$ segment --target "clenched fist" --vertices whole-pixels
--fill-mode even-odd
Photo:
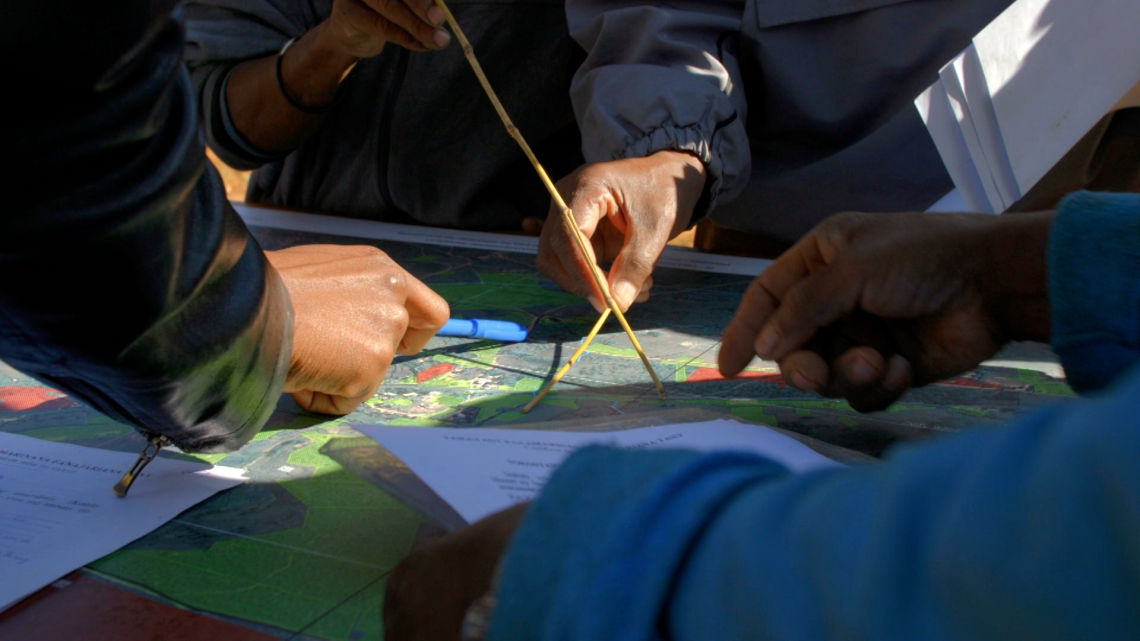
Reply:
[[[374,393],[382,381],[394,356],[417,354],[449,317],[449,304],[379,250],[369,246],[306,245],[265,253],[287,288],[294,312],[293,348],[290,369],[284,388],[303,409],[326,414],[341,415],[349,413]]]

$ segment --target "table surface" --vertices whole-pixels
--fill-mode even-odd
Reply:
[[[350,416],[336,419],[304,413],[285,397],[261,434],[239,452],[190,458],[246,469],[251,482],[205,501],[149,535],[93,563],[0,614],[0,638],[233,639],[381,639],[381,607],[386,573],[418,543],[440,535],[451,522],[417,494],[405,467],[354,429],[353,424],[544,428],[634,420],[643,415],[684,416],[691,411],[775,426],[876,456],[895,441],[1002,422],[1042,404],[1071,395],[1053,355],[1041,345],[1014,345],[976,372],[908,394],[890,411],[862,416],[843,403],[787,388],[772,363],[755,362],[740,380],[724,381],[714,368],[719,335],[750,278],[740,275],[658,268],[651,299],[627,315],[670,397],[660,401],[621,328],[609,326],[550,396],[529,415],[518,411],[570,354],[597,317],[590,306],[537,275],[532,256],[499,249],[391,241],[383,223],[363,223],[357,238],[321,233],[318,216],[301,225],[260,213],[253,231],[266,250],[313,242],[376,244],[450,302],[454,317],[511,319],[532,329],[528,342],[508,345],[471,339],[435,338],[419,356],[397,358],[377,395]],[[0,364],[0,431],[136,453],[142,447],[141,436],[72,399]]]

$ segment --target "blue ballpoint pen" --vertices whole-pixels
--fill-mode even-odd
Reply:
[[[528,333],[527,327],[512,322],[481,319],[450,319],[437,333],[436,335],[481,338],[506,342],[520,342],[526,340]]]

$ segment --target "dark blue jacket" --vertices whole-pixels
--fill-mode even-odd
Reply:
[[[291,352],[292,314],[286,290],[225,198],[220,178],[206,162],[193,94],[182,61],[183,30],[174,1],[123,0],[89,3],[39,0],[0,4],[0,58],[6,61],[4,156],[9,163],[4,207],[0,211],[0,360],[83,399],[100,410],[147,433],[166,435],[186,451],[232,450],[250,439],[267,419],[281,393]]]

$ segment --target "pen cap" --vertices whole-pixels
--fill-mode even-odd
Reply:
[[[528,333],[526,328],[516,323],[504,321],[476,319],[471,321],[475,326],[474,337],[484,338],[507,342],[520,342],[526,340]]]

